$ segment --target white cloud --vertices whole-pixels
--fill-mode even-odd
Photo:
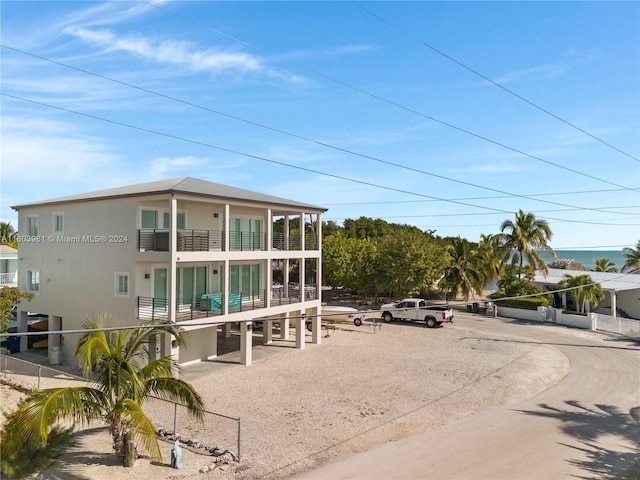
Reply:
[[[522,69],[509,72],[498,78],[494,79],[496,83],[500,83],[502,84],[525,80],[536,80],[553,78],[563,74],[570,68],[564,64],[549,64],[527,69]]]
[[[168,178],[176,174],[180,176],[184,174],[185,170],[189,171],[195,167],[205,165],[212,160],[208,158],[202,158],[191,156],[185,156],[176,158],[162,157],[156,158],[151,161],[150,172],[151,177],[155,179]]]

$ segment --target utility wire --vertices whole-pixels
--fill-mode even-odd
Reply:
[[[511,90],[460,61],[419,38],[406,30],[364,7],[360,3],[352,1],[352,4],[382,22],[397,30],[403,34],[417,41],[424,46],[483,79],[513,96],[535,108],[588,136],[639,163],[640,159],[620,149],[596,136],[568,121],[522,96]]]
[[[256,155],[243,152],[201,141],[175,135],[102,117],[57,106],[34,100],[21,97],[0,91],[1,96],[61,111],[111,124],[128,128],[205,147],[273,164],[287,167],[332,178],[382,189],[441,201],[480,209],[508,214],[514,213],[506,210],[472,204],[409,191],[343,176],[283,162]],[[608,223],[584,221],[546,217],[550,220],[573,223],[597,225],[609,225]]]
[[[614,186],[624,189],[636,191],[640,189],[620,185],[550,161],[507,145],[450,123],[428,115],[350,84],[295,62],[291,62],[295,65],[320,77],[379,101],[442,125],[500,147],[518,154],[572,173]],[[266,53],[270,53],[267,49],[262,48],[213,28],[174,12],[168,9],[145,0],[137,0],[184,21],[205,29],[259,51]]]
[[[218,115],[301,140],[369,160],[452,182],[485,190],[503,194],[508,197],[517,197],[553,205],[577,209],[597,211],[614,214],[623,214],[620,212],[614,212],[597,208],[580,207],[573,205],[530,197],[525,195],[513,193],[460,180],[400,164],[350,150],[266,125],[251,121],[178,98],[161,93],[100,74],[31,53],[8,45],[0,44],[0,47],[43,61],[76,71],[149,94]],[[625,191],[626,187],[618,186]]]

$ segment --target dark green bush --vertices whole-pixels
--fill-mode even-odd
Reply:
[[[495,301],[498,306],[535,310],[540,306],[545,307],[549,305],[550,301],[548,295],[542,295],[534,297],[517,298],[505,300],[498,300],[505,297],[504,293],[496,292],[489,296]]]

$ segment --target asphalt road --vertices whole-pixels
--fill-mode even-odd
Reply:
[[[366,452],[338,460],[296,478],[301,480],[320,479],[438,479],[468,480],[473,479],[613,479],[640,458],[640,342],[627,339],[557,326],[532,324],[460,314],[456,316],[456,324],[496,334],[496,341],[511,341],[544,344],[556,348],[570,359],[570,371],[559,383],[527,400],[460,420],[432,431],[382,445]]]

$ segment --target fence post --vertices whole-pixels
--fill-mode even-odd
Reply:
[[[239,417],[238,420],[238,443],[237,447],[238,453],[238,462],[242,461],[241,460],[241,421]]]
[[[37,389],[40,390],[41,371],[42,367],[40,366],[38,366],[38,376]]]

